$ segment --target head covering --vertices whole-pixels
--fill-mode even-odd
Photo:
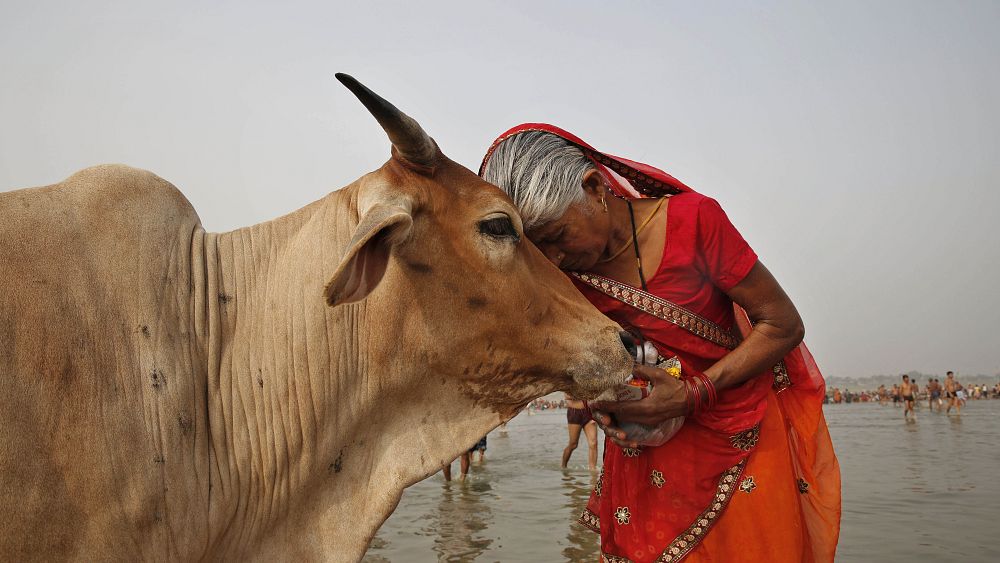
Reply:
[[[492,144],[485,155],[479,170],[481,177],[486,164],[499,144],[510,137],[519,133],[530,131],[539,131],[554,134],[580,149],[583,153],[608,180],[613,194],[624,199],[659,198],[693,190],[669,174],[655,167],[598,151],[578,137],[556,126],[543,123],[525,123],[516,126],[501,134]]]

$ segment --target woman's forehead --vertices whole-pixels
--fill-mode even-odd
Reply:
[[[533,240],[543,240],[556,234],[563,226],[565,219],[565,214],[561,217],[540,225],[537,225],[526,231],[526,235]]]

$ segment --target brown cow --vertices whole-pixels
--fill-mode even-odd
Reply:
[[[632,365],[615,325],[593,308],[523,235],[517,211],[502,192],[442,155],[417,123],[349,77],[338,75],[380,121],[393,143],[392,157],[382,168],[304,208],[272,221],[226,233],[206,233],[188,202],[176,188],[151,173],[119,165],[89,168],[58,184],[0,194],[0,530],[0,560],[358,560],[406,487],[424,478],[535,397],[561,388],[586,398],[627,377]]]

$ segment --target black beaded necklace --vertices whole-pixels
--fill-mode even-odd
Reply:
[[[632,233],[633,245],[637,262],[637,266],[641,287],[644,291],[648,291],[646,281],[644,277],[640,251],[638,246],[637,233],[633,207],[631,201],[626,199],[629,212]]]

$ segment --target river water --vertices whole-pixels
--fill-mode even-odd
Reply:
[[[869,403],[828,405],[825,412],[843,472],[843,521],[837,561],[1000,561],[1000,539],[997,535],[1000,505],[1000,400],[971,401],[960,417],[928,412],[925,402],[916,422],[903,422],[902,409]],[[473,465],[468,479],[459,482],[457,460],[453,465],[453,482],[445,482],[441,472],[407,489],[397,509],[378,532],[364,560],[369,563],[443,561],[514,562],[597,561],[598,536],[574,522],[589,496],[593,478],[586,467],[586,442],[582,439],[567,470],[559,468],[559,458],[566,441],[565,410],[520,415],[509,423],[506,435],[495,429],[489,436],[485,462]]]

